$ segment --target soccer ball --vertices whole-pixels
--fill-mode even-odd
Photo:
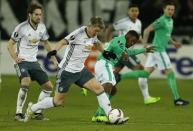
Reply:
[[[125,117],[124,116],[124,115],[122,110],[120,109],[113,109],[109,112],[108,116],[109,122],[112,124],[119,124],[120,119]]]

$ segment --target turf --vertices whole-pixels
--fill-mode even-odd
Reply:
[[[173,104],[172,96],[169,88],[168,88],[166,80],[157,80],[155,79],[149,80],[150,92],[153,96],[160,96],[161,100],[159,103],[152,105],[147,106],[143,104],[143,100],[137,84],[137,80],[128,80],[123,81],[118,84],[118,92],[116,96],[112,100],[112,106],[116,108],[121,108],[124,112],[125,116],[131,117],[127,124],[121,125],[109,125],[98,123],[92,123],[91,118],[94,112],[97,107],[97,99],[93,93],[89,93],[89,95],[85,97],[81,95],[80,90],[77,86],[73,85],[70,89],[68,96],[66,97],[64,107],[60,107],[49,109],[45,111],[45,115],[51,119],[48,121],[37,121],[33,120],[25,123],[14,121],[15,107],[18,89],[19,89],[19,85],[18,80],[16,76],[2,76],[2,79],[0,95],[0,131],[66,131],[193,131],[193,106],[192,102],[189,106],[183,107],[175,107]],[[193,84],[192,80],[177,80],[179,87],[179,91],[182,97],[191,101],[193,101],[193,90],[192,86]],[[30,101],[35,102],[39,94],[40,90],[39,86],[34,82],[33,82],[30,87],[28,94],[27,103]],[[55,82],[55,78],[51,78],[52,81]]]

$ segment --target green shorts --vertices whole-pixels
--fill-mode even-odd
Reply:
[[[26,77],[30,77],[32,81],[37,81],[40,85],[44,84],[50,80],[48,80],[48,76],[43,69],[39,66],[41,65],[37,62],[28,62],[24,61],[22,62],[14,65],[14,66],[16,70],[17,74],[20,79],[20,82],[22,78]]]
[[[95,76],[91,73],[85,68],[83,68],[83,70],[81,72],[73,73],[66,71],[62,69],[60,69],[57,75],[56,88],[56,92],[63,93],[67,92],[68,91],[70,86],[74,83],[79,86],[82,87],[83,87],[84,84],[94,77]]]
[[[119,60],[117,64],[116,63],[114,67],[116,68],[117,67],[124,68],[122,67],[126,66],[130,69],[133,69],[136,65],[140,64],[140,60],[135,56],[129,56],[129,59],[127,61]]]

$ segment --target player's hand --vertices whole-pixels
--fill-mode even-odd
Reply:
[[[175,42],[174,44],[175,48],[179,49],[180,47],[181,49],[182,44],[178,42]]]
[[[15,61],[16,63],[20,63],[25,59],[17,57],[16,59],[15,57]]]
[[[124,52],[121,57],[122,62],[123,61],[127,61],[129,59],[129,55],[125,52]]]
[[[146,53],[153,53],[155,51],[156,47],[157,46],[151,46],[144,48],[146,49]]]
[[[58,67],[58,62],[55,56],[51,56],[50,61],[55,65],[53,66]]]

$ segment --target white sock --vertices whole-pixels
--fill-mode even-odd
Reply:
[[[112,109],[110,102],[105,92],[100,93],[102,94],[97,95],[98,102],[100,107],[104,109],[102,110],[104,110],[106,115],[108,116],[109,111]]]
[[[47,97],[51,97],[50,96],[52,92],[53,91],[50,91],[42,90],[40,93],[38,100],[38,102],[42,100]],[[41,113],[42,111],[43,110],[39,110],[34,113]]]
[[[35,104],[33,104],[31,108],[32,112],[35,112],[39,110],[46,109],[53,107],[54,107],[53,98],[54,97],[48,97],[44,98],[44,99],[40,101]]]
[[[141,91],[144,98],[144,100],[146,100],[150,97],[148,89],[147,78],[138,78],[138,83]]]
[[[22,86],[19,91],[18,93],[17,102],[16,111],[16,115],[18,113],[22,113],[22,111],[25,101],[27,97],[27,95],[28,87],[26,86]]]

